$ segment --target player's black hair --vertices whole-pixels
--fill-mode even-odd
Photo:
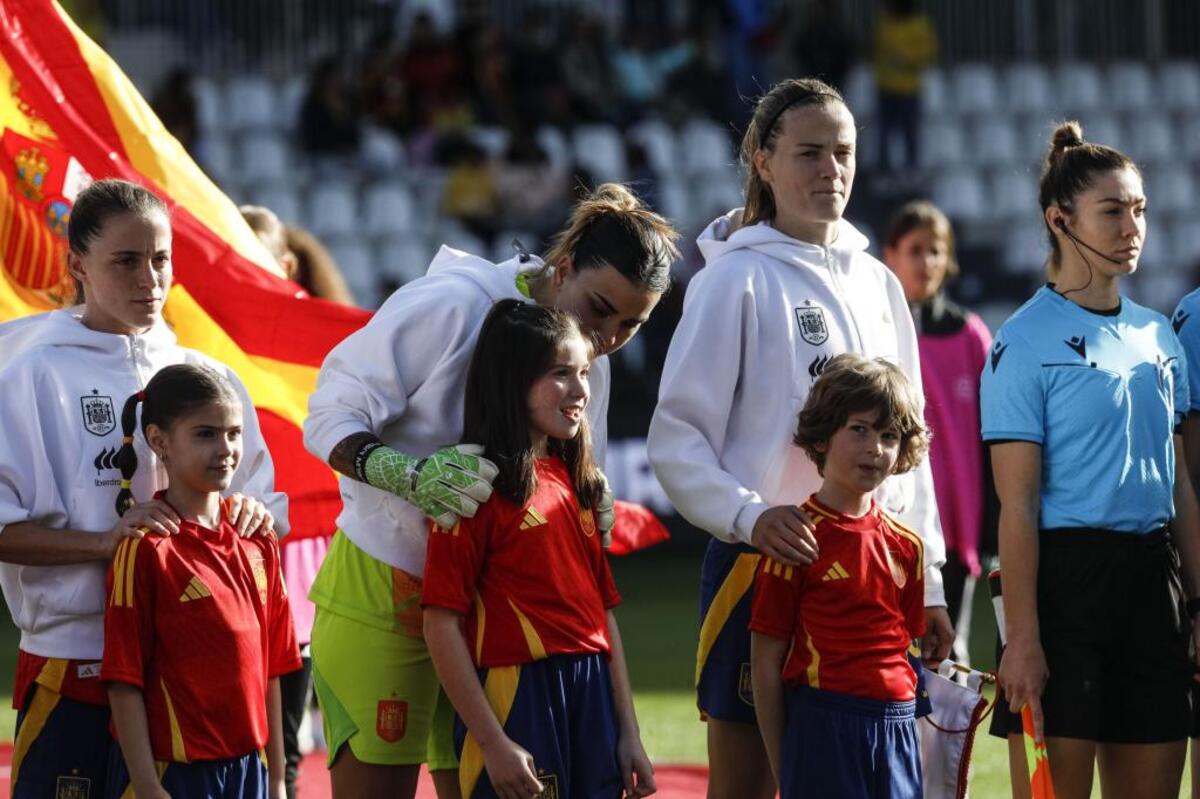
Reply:
[[[494,483],[495,492],[522,506],[536,490],[535,458],[531,440],[528,398],[533,384],[553,366],[559,346],[577,336],[595,353],[595,347],[581,331],[577,320],[569,313],[513,299],[497,301],[484,321],[468,371],[464,402],[463,443],[482,444],[486,458],[496,464],[499,473]],[[581,508],[592,509],[599,502],[604,484],[593,459],[588,423],[585,417],[576,436],[568,440],[549,439],[548,450],[563,459],[571,476]]]
[[[111,178],[96,181],[79,193],[75,200],[68,219],[67,236],[70,251],[77,255],[85,254],[94,240],[99,236],[104,225],[111,217],[124,214],[134,214],[145,217],[160,212],[169,220],[170,216],[168,208],[164,201],[147,189],[139,185],[125,180]],[[82,284],[75,278],[76,304],[84,301],[84,293]]]
[[[241,406],[241,401],[228,379],[210,367],[190,364],[178,364],[165,367],[154,375],[144,389],[129,397],[122,407],[121,420],[123,439],[116,459],[121,475],[120,489],[116,501],[116,510],[120,517],[134,501],[129,484],[137,467],[137,457],[133,445],[134,428],[137,424],[137,405],[142,403],[141,428],[144,434],[150,423],[166,430],[179,418],[190,412],[213,403],[226,403]]]

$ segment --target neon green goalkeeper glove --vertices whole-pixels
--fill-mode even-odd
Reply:
[[[367,457],[363,470],[367,483],[406,499],[442,527],[449,529],[461,518],[470,518],[491,495],[493,482],[498,473],[496,465],[482,457],[483,447],[476,445],[460,445],[439,450],[424,458],[416,458],[385,446],[377,446]]]

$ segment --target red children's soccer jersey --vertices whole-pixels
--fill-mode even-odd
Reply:
[[[591,511],[581,511],[565,464],[558,457],[536,461],[537,490],[523,507],[495,493],[473,518],[461,520],[451,531],[434,526],[429,538],[422,603],[458,611],[466,615],[466,637],[477,667],[515,666],[558,654],[608,652],[610,647],[606,611],[621,602]]]
[[[269,678],[299,669],[301,663],[280,568],[278,544],[272,535],[241,539],[226,521],[216,531],[185,521],[177,535],[126,539],[119,546],[109,570],[102,680],[138,685],[144,696],[152,749],[155,760],[181,762],[239,757],[263,748],[269,737],[265,697]]]
[[[808,567],[787,567],[765,556],[759,566],[750,624],[750,630],[793,643],[782,673],[785,683],[812,687],[865,698],[888,701],[906,701],[915,698],[916,676],[906,656],[912,640],[924,633],[923,545],[919,536],[875,507],[861,518],[847,517],[820,504],[812,497],[802,508],[815,521],[819,558]]]

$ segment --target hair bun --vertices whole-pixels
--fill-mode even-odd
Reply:
[[[617,183],[605,183],[597,187],[585,201],[595,206],[597,210],[605,209],[621,212],[630,212],[640,210],[643,206],[639,199],[624,185]]]
[[[1081,146],[1085,144],[1080,123],[1075,120],[1068,120],[1058,125],[1051,136],[1051,158],[1055,157],[1070,148]]]

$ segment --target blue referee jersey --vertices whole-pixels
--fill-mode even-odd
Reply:
[[[982,437],[987,442],[1018,440],[1042,445],[1040,528],[1088,527],[1142,534],[1158,528],[1173,518],[1174,432],[1189,410],[1187,363],[1180,343],[1166,317],[1123,298],[1116,313],[1096,313],[1083,308],[1044,286],[1003,325],[995,340],[981,378]]]
[[[1190,403],[1189,411],[1200,410],[1200,287],[1186,295],[1179,303],[1172,317],[1172,326],[1182,345],[1188,364],[1188,376]]]

